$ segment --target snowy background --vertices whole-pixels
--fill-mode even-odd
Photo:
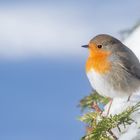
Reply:
[[[77,117],[80,116],[80,109],[76,107],[80,99],[87,95],[91,90],[91,88],[85,74],[84,68],[87,51],[79,46],[87,43],[94,35],[101,33],[108,33],[121,39],[120,31],[132,28],[140,18],[140,1],[136,0],[120,0],[116,1],[110,0],[106,1],[96,0],[76,0],[78,1],[50,0],[47,1],[43,0],[34,1],[30,0],[1,0],[0,3],[0,113],[0,139],[3,140],[77,140],[84,135],[84,127],[82,123],[77,121]],[[135,30],[133,31],[126,41],[134,50],[139,57],[140,55],[139,43],[140,26]]]

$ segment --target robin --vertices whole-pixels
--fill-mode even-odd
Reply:
[[[134,53],[126,46],[120,41],[117,39],[109,35],[104,34],[100,34],[91,39],[88,45],[81,46],[89,49],[89,55],[86,64],[86,70],[87,76],[92,86],[97,92],[103,96],[112,98],[117,97],[122,97],[127,96],[129,97],[140,88],[140,64],[138,59]]]

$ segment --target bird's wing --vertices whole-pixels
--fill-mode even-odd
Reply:
[[[139,66],[132,64],[134,65],[129,66],[131,65],[126,65],[126,71],[138,79],[140,79],[140,67],[137,67]]]
[[[127,51],[121,52],[120,59],[122,64],[122,68],[123,68],[130,74],[138,79],[140,79],[140,63],[138,59],[132,51],[128,48],[127,49],[126,47]]]

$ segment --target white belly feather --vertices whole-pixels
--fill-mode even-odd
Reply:
[[[90,70],[87,74],[89,80],[91,85],[92,85],[92,86],[100,95],[113,98],[114,97],[119,97],[123,95],[125,95],[119,92],[114,90],[112,86],[108,83],[107,79],[108,78],[104,75],[99,74],[92,69],[93,70]]]

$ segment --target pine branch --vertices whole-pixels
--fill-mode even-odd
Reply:
[[[93,91],[90,95],[85,97],[81,100],[79,105],[82,109],[83,110],[87,108],[89,109],[93,109],[93,105],[94,103],[106,105],[109,101],[111,99],[107,98],[106,98],[100,95],[95,91]]]
[[[114,128],[118,128],[119,131],[121,131],[119,126],[122,125],[125,127],[128,125],[130,125],[135,122],[131,117],[132,113],[140,109],[140,102],[133,106],[128,108],[124,111],[121,113],[117,115],[107,117],[103,117],[99,114],[95,112],[91,112],[86,114],[82,117],[80,119],[81,121],[86,122],[89,126],[93,128],[93,131],[92,131],[82,138],[82,140],[115,140],[117,139],[114,134],[113,134],[111,130]],[[98,120],[101,119],[100,121]]]
[[[81,117],[80,116],[80,121],[81,121],[87,124],[87,131],[86,135],[80,140],[117,140],[118,138],[113,134],[112,129],[115,128],[116,128],[121,132],[120,126],[123,126],[124,128],[127,126],[133,124],[131,123],[136,123],[131,117],[131,116],[134,112],[139,110],[140,108],[140,102],[137,103],[137,104],[131,107],[128,107],[126,110],[119,114],[113,115],[115,116],[110,115],[109,117],[103,117],[100,112],[96,111],[96,108],[94,111],[86,113],[86,114]],[[94,102],[107,103],[109,99],[105,99],[105,98],[101,96],[96,92],[97,93],[93,93],[90,95],[81,100],[80,104],[83,109],[87,108],[92,109],[92,106]]]

